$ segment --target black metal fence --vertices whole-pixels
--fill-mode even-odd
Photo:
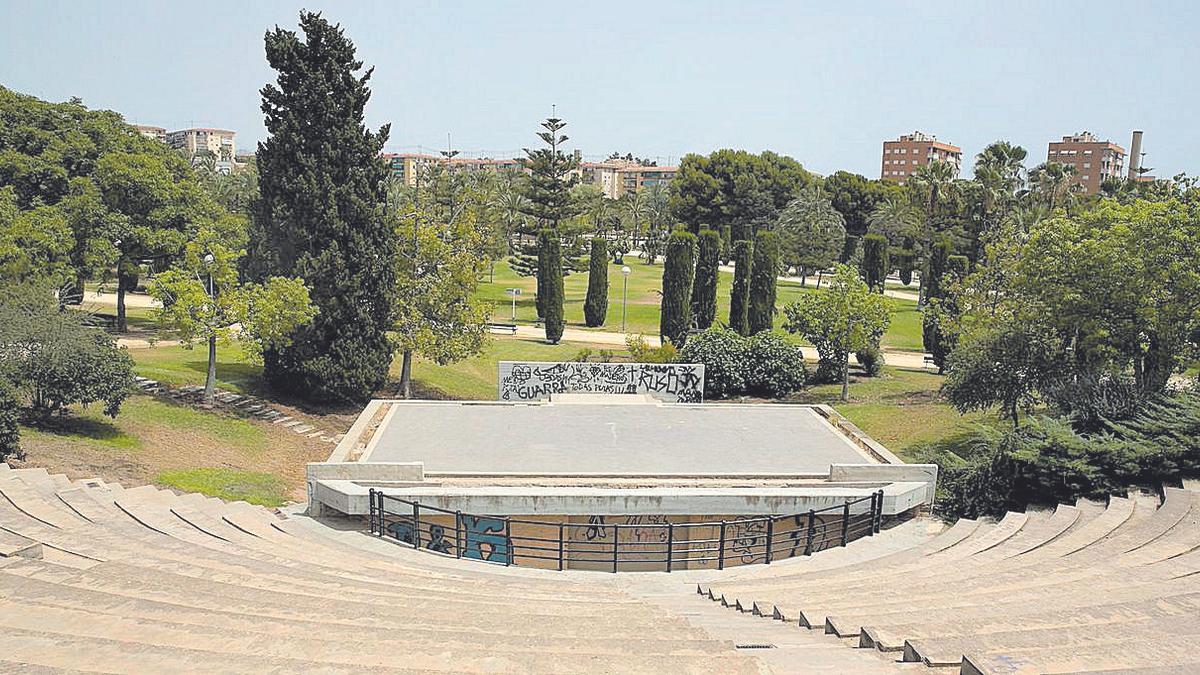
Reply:
[[[607,523],[603,516],[592,517],[587,523],[476,515],[424,505],[370,489],[370,533],[436,553],[498,564],[546,568],[627,571],[724,568],[732,565],[765,564],[834,547],[878,532],[882,523],[883,490],[830,507],[784,516],[773,515],[705,522],[670,522],[660,516],[626,516],[626,523]]]

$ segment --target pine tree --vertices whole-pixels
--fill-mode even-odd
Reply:
[[[667,240],[662,281],[662,295],[660,321],[660,332],[663,337],[678,347],[684,345],[692,322],[691,311],[691,295],[696,255],[696,236],[681,228],[670,235]]]
[[[271,136],[257,148],[260,196],[254,205],[246,270],[250,279],[261,282],[275,276],[302,277],[309,284],[318,313],[314,320],[292,334],[290,345],[270,348],[264,352],[264,375],[273,387],[321,401],[363,401],[384,384],[393,355],[389,337],[394,292],[395,233],[382,212],[388,170],[378,157],[388,137],[388,125],[373,133],[365,128],[363,112],[371,93],[367,86],[373,70],[357,75],[363,64],[355,58],[355,47],[338,26],[332,25],[318,14],[306,12],[299,17],[304,40],[294,32],[277,28],[265,37],[267,61],[279,73],[278,84],[267,84],[262,90],[266,127]]]
[[[594,237],[591,241],[591,248],[589,266],[588,288],[584,306],[585,322],[588,327],[598,327],[603,325],[606,319],[608,300],[608,252],[607,241],[600,237]]]
[[[521,164],[531,172],[526,197],[522,212],[531,217],[539,229],[538,258],[545,249],[543,242],[544,228],[552,229],[555,237],[561,237],[559,223],[574,214],[576,209],[570,192],[578,178],[571,173],[578,167],[578,158],[564,154],[558,147],[569,138],[558,133],[567,125],[563,120],[551,116],[540,125],[546,130],[537,134],[547,147],[535,150],[525,149],[526,157]],[[547,332],[549,340],[549,319],[551,314],[562,317],[562,277],[564,271],[561,238],[557,249],[556,273],[559,278],[552,282],[548,277],[548,266],[544,260],[538,260],[536,301],[539,316],[547,320]],[[556,295],[549,285],[558,284],[558,308],[552,308],[547,305]],[[568,273],[575,267],[574,261],[564,269]],[[557,335],[561,336],[561,326]]]
[[[863,276],[869,288],[882,294],[884,290],[886,277],[889,269],[889,261],[888,242],[885,236],[881,234],[867,234],[863,239]]]
[[[761,230],[757,233],[753,251],[753,260],[751,268],[750,289],[746,323],[748,334],[755,334],[773,328],[775,308],[777,280],[780,253],[777,234],[768,230]]]
[[[543,282],[539,286],[539,295],[544,294],[544,319],[546,339],[552,344],[557,344],[561,339],[565,324],[563,312],[563,284],[561,242],[556,229],[544,228],[539,235],[539,258]]]
[[[692,291],[692,315],[697,328],[704,329],[711,327],[715,319],[717,290],[719,275],[719,258],[721,250],[721,240],[719,232],[706,228],[700,231],[698,243],[698,252],[696,270]]]
[[[729,328],[743,335],[748,335],[747,318],[750,293],[750,281],[753,253],[753,243],[748,240],[739,240],[732,243],[732,255],[735,268],[730,303]]]

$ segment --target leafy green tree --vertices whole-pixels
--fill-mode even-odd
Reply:
[[[785,329],[800,335],[816,347],[819,355],[818,378],[828,382],[839,376],[842,384],[841,401],[847,401],[849,396],[849,353],[876,349],[890,322],[889,301],[886,297],[871,292],[852,266],[838,265],[826,292],[805,294],[785,308]]]
[[[800,191],[799,195],[786,206],[775,223],[775,230],[780,238],[781,260],[785,267],[794,267],[801,278],[801,286],[805,285],[807,276],[814,271],[827,269],[836,262],[844,244],[846,233],[843,217],[814,185]]]
[[[394,343],[401,356],[401,373],[398,396],[411,399],[412,364],[414,355],[420,355],[440,365],[448,365],[479,354],[489,342],[486,327],[493,307],[475,296],[479,278],[488,264],[486,226],[477,222],[477,206],[468,206],[448,223],[443,219],[449,212],[436,209],[416,210],[416,203],[395,209],[397,242]]]
[[[229,247],[213,230],[202,230],[186,247],[183,255],[173,268],[156,275],[148,290],[162,305],[156,312],[156,321],[164,333],[177,338],[189,349],[198,344],[205,344],[208,349],[204,401],[211,406],[215,399],[217,344],[228,344],[236,340],[257,360],[266,348],[286,346],[295,330],[312,319],[316,312],[303,281],[295,278],[271,277],[260,283],[242,283],[236,266],[245,251]]]
[[[890,247],[913,249],[914,245],[904,245],[908,240],[915,243],[920,234],[920,213],[906,200],[894,199],[887,199],[878,203],[868,217],[868,233],[886,236]]]
[[[642,226],[648,216],[648,208],[644,190],[636,188],[623,194],[621,198],[621,207],[625,216],[630,222],[630,229],[632,237],[631,245],[635,248],[639,248],[639,240],[642,230]]]
[[[566,126],[566,122],[553,116],[540,124],[545,130],[537,134],[546,146],[535,150],[525,149],[526,156],[521,162],[530,175],[525,198],[525,213],[538,229],[537,298],[539,316],[547,319],[548,339],[557,344],[558,337],[551,339],[549,335],[551,314],[562,317],[563,307],[551,308],[546,304],[562,297],[561,293],[543,292],[543,286],[550,284],[562,285],[561,279],[553,281],[546,277],[552,265],[540,258],[542,251],[547,250],[542,240],[545,228],[550,228],[556,236],[561,237],[560,225],[577,212],[577,205],[570,192],[578,180],[573,173],[578,164],[577,159],[562,152],[559,147],[568,140],[567,135],[558,133]],[[574,265],[564,265],[561,239],[556,249],[558,258],[555,264],[559,275],[569,271]]]
[[[20,448],[20,405],[12,386],[6,379],[0,377],[0,462],[4,461],[11,455],[21,459]]]
[[[861,237],[869,231],[872,213],[884,201],[907,202],[907,188],[888,181],[878,180],[869,180],[863,176],[843,171],[838,171],[823,180],[821,186],[824,193],[829,199],[834,209],[843,215],[847,234]]]
[[[39,206],[23,211],[17,208],[15,194],[11,187],[0,188],[0,277],[6,284],[35,279],[44,279],[59,283],[71,277],[70,255],[73,244],[72,234],[67,219],[58,206]]]
[[[394,351],[388,335],[394,324],[396,234],[383,213],[388,169],[379,157],[390,130],[385,125],[377,134],[365,129],[363,111],[369,97],[370,70],[360,76],[354,46],[339,27],[330,24],[318,14],[306,12],[299,17],[304,40],[294,32],[277,28],[266,35],[267,62],[279,73],[278,83],[263,87],[263,108],[270,137],[259,145],[257,157],[260,196],[255,205],[245,266],[250,280],[261,282],[272,277],[304,277],[319,314],[293,334],[289,345],[264,351],[264,374],[273,387],[322,401],[361,401],[370,397],[385,381]]]
[[[1020,411],[1031,411],[1038,402],[1038,392],[1045,389],[1061,374],[1063,362],[1062,346],[1055,333],[1035,323],[1007,321],[994,324],[965,340],[952,351],[946,367],[947,374],[940,391],[960,412],[983,410],[999,406],[1002,415],[1018,425]]]
[[[918,251],[924,258],[921,268],[921,285],[919,289],[919,303],[923,303],[924,299],[930,295],[925,287],[935,235],[939,230],[937,222],[941,210],[955,196],[954,186],[955,168],[948,162],[936,160],[918,167],[912,175],[910,184],[915,193],[915,197],[924,210],[924,218],[918,239],[919,246]]]
[[[944,299],[947,293],[947,273],[949,272],[952,243],[948,238],[944,237],[934,242],[929,259],[924,284],[926,295],[926,309]],[[951,347],[948,336],[940,324],[934,311],[925,311],[922,316],[922,333],[923,347],[932,357],[940,372],[944,370],[946,357]]]
[[[678,229],[668,237],[662,282],[662,295],[660,321],[660,334],[678,347],[684,345],[689,331],[692,325],[691,306],[691,294],[694,276],[697,243],[695,235],[682,229]]]
[[[748,312],[750,301],[750,280],[753,261],[753,242],[746,240],[735,241],[732,248],[735,268],[731,295],[729,319],[728,324],[729,328],[743,335],[749,334],[748,322]]]
[[[779,264],[779,251],[778,234],[768,230],[761,230],[756,236],[753,252],[753,262],[751,267],[749,301],[747,312],[747,328],[750,335],[771,330],[774,320]]]
[[[1082,187],[1076,181],[1076,170],[1074,165],[1064,164],[1053,162],[1046,162],[1034,168],[1029,174],[1031,193],[1037,201],[1043,204],[1051,211],[1060,206],[1067,206],[1080,191]]]
[[[722,149],[705,156],[690,154],[684,157],[671,187],[671,210],[675,218],[696,233],[704,224],[720,231],[728,230],[732,241],[752,239],[758,228],[773,223],[782,209],[795,197],[801,188],[814,182],[815,178],[794,159],[769,152],[754,155],[747,152]]]
[[[606,319],[608,300],[608,242],[602,238],[596,237],[591,240],[591,250],[589,262],[589,272],[587,292],[584,306],[585,322],[588,327],[598,327],[603,325]]]
[[[70,406],[102,402],[104,414],[115,417],[133,385],[133,363],[126,350],[117,346],[113,338],[102,329],[88,324],[86,316],[80,313],[61,310],[49,286],[43,282],[12,283],[0,287],[0,345],[4,345],[0,377],[11,385],[20,399],[28,402],[33,419],[43,421],[55,414],[65,414]]]
[[[557,344],[561,339],[565,325],[563,313],[563,283],[561,242],[557,231],[551,228],[544,228],[539,235],[539,260],[542,282],[539,286],[538,294],[545,293],[544,308],[544,319],[546,339],[551,344]]]
[[[977,180],[983,177],[982,182],[992,184],[1007,195],[1011,196],[1024,187],[1026,172],[1024,164],[1028,154],[1024,148],[1006,141],[997,141],[990,144],[976,156],[975,171]]]
[[[868,287],[882,294],[884,292],[886,277],[891,268],[889,259],[888,242],[887,238],[878,234],[867,234],[863,240],[863,271]]]
[[[701,230],[698,239],[698,248],[696,270],[691,296],[693,319],[698,329],[707,329],[713,324],[716,314],[720,263],[719,259],[721,244],[720,234],[714,230],[706,228]]]

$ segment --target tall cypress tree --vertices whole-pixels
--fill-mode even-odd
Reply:
[[[594,237],[591,241],[591,247],[587,293],[584,306],[585,322],[588,327],[598,327],[604,324],[607,312],[608,300],[608,253],[607,240],[600,237]]]
[[[888,239],[883,234],[867,234],[863,239],[863,268],[862,272],[865,280],[871,290],[876,290],[882,294],[885,287],[885,282],[889,267]]]
[[[543,278],[539,288],[539,293],[544,293],[544,319],[546,338],[551,344],[557,344],[561,339],[565,324],[563,310],[563,299],[564,295],[562,265],[561,242],[557,229],[545,228],[539,233],[539,262]]]
[[[558,133],[566,126],[566,122],[556,117],[546,119],[541,125],[545,130],[537,134],[547,147],[534,150],[525,149],[526,157],[522,161],[523,166],[531,172],[523,212],[531,217],[539,228],[549,228],[559,237],[559,223],[576,212],[570,192],[577,180],[573,172],[578,166],[578,158],[563,153],[558,147],[568,140],[567,135]],[[547,339],[556,344],[561,335],[561,326],[557,337],[550,338],[550,314],[556,314],[561,319],[563,314],[562,299],[562,250],[561,241],[557,247],[557,281],[549,280],[551,273],[545,261],[539,260],[537,267],[537,304],[539,315],[546,320]],[[555,296],[554,290],[548,287],[557,283],[558,308],[548,306]],[[539,258],[544,247],[540,240],[545,230],[539,230]]]
[[[681,227],[670,235],[667,240],[662,281],[662,295],[660,319],[660,334],[676,346],[682,346],[686,340],[691,324],[691,295],[696,254],[696,236]]]
[[[290,346],[271,348],[264,353],[264,374],[273,387],[313,399],[327,401],[361,401],[370,397],[386,379],[393,352],[388,339],[394,295],[395,232],[383,214],[387,168],[378,157],[389,135],[388,125],[373,133],[365,128],[363,110],[371,94],[367,85],[373,70],[357,75],[363,64],[355,58],[355,47],[338,26],[330,24],[318,14],[306,12],[299,17],[303,40],[295,32],[277,28],[265,36],[267,62],[278,72],[278,84],[268,84],[261,90],[268,138],[257,147],[260,196],[254,206],[246,268],[249,278],[260,281],[272,276],[304,277],[319,313],[312,322],[295,332]]]
[[[717,288],[719,276],[719,260],[721,248],[721,236],[716,230],[705,228],[700,231],[699,235],[697,260],[695,277],[692,289],[692,308],[693,318],[697,328],[704,329],[710,328],[715,319]]]
[[[770,330],[773,326],[780,252],[777,233],[767,230],[760,230],[756,236],[753,253],[753,260],[751,271],[749,302],[747,312],[747,323],[748,335]]]
[[[747,317],[750,293],[750,278],[753,259],[753,243],[748,240],[738,240],[733,243],[732,251],[735,268],[730,303],[729,328],[743,335],[748,335]]]

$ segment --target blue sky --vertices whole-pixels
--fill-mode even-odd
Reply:
[[[376,66],[368,123],[392,122],[391,151],[445,147],[447,133],[463,153],[510,157],[536,141],[533,132],[555,103],[573,142],[588,158],[618,150],[675,162],[683,154],[727,147],[784,152],[823,174],[844,168],[878,178],[881,141],[918,128],[959,145],[970,158],[991,140],[1005,138],[1029,148],[1032,165],[1045,159],[1046,142],[1085,128],[1128,147],[1131,129],[1144,128],[1147,163],[1160,176],[1200,172],[1197,67],[1200,63],[1200,2],[976,2],[968,0],[908,2],[719,2],[658,0],[653,2],[354,2],[298,3],[257,0],[189,2],[0,0],[0,85],[55,101],[79,95],[89,106],[119,110],[129,120],[176,128],[194,125],[235,129],[243,149],[264,136],[257,90],[273,76],[263,58],[262,35],[273,25],[295,28],[299,8],[319,9],[346,29],[366,64]]]

